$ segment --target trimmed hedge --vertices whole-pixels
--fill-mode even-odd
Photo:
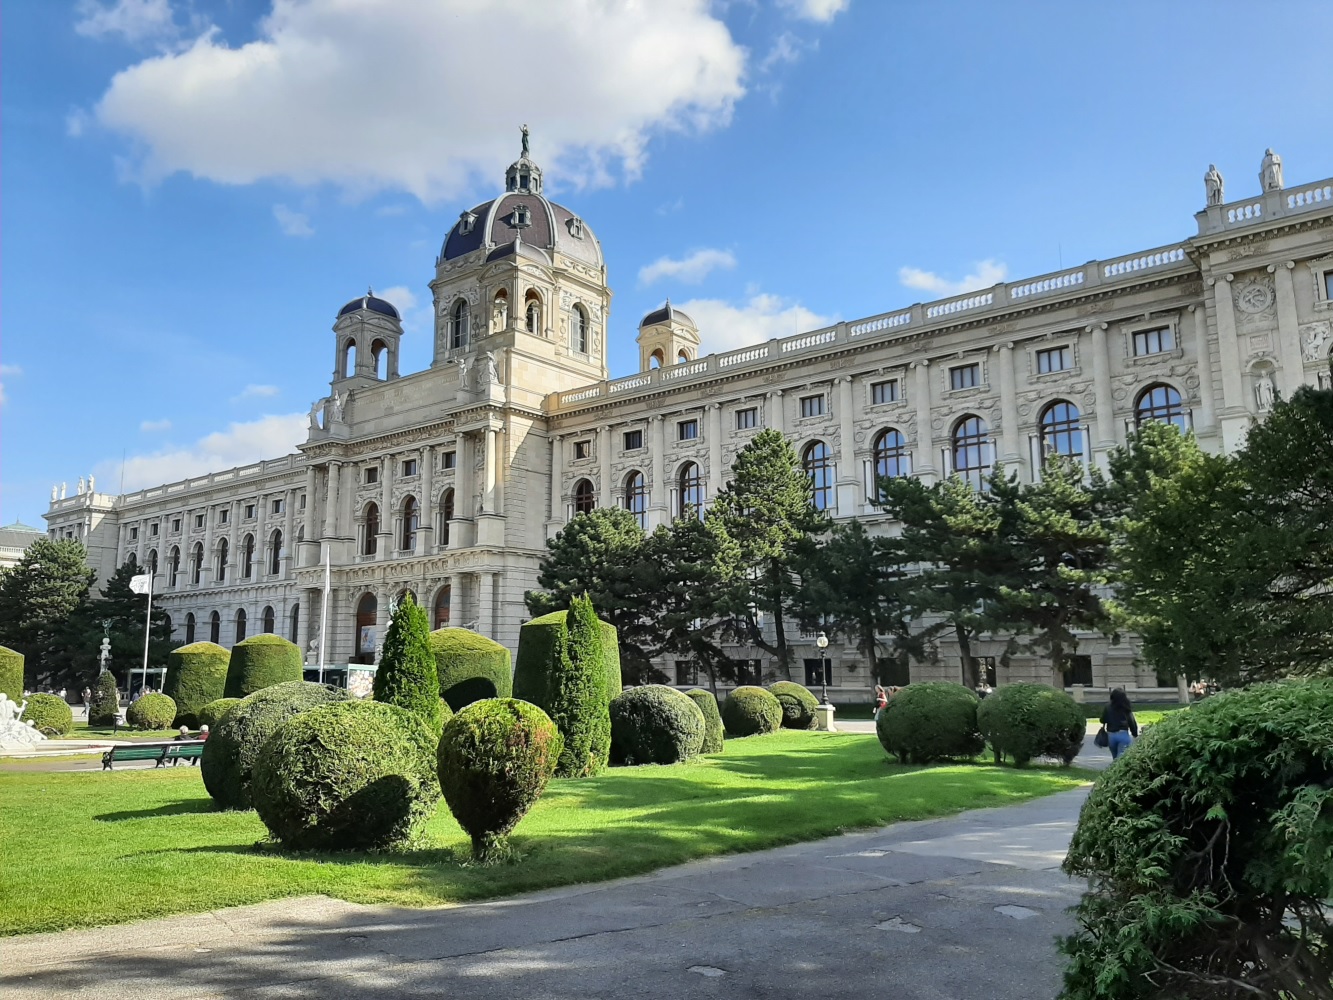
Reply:
[[[610,760],[613,765],[674,764],[699,754],[703,748],[706,726],[703,710],[682,692],[664,685],[647,685],[628,689],[613,699],[610,704],[611,739]]]
[[[806,730],[814,729],[817,725],[816,711],[819,701],[805,686],[789,681],[779,681],[769,685],[768,690],[778,699],[783,715],[781,724],[783,728]]]
[[[590,600],[585,597],[574,597],[566,621],[567,633],[558,657],[548,678],[547,702],[540,704],[561,732],[564,742],[556,773],[557,777],[584,777],[593,775],[606,768],[609,758],[611,727],[609,713],[610,696],[606,688],[606,664],[599,621]]]
[[[780,728],[783,717],[783,710],[776,696],[762,687],[747,685],[736,688],[729,694],[722,707],[721,715],[727,736],[742,737],[771,733]]]
[[[375,701],[393,705],[418,714],[438,737],[441,727],[439,686],[435,658],[429,642],[429,626],[426,614],[408,594],[392,615],[373,682],[373,697]]]
[[[1024,767],[1033,757],[1056,757],[1069,766],[1082,748],[1086,733],[1086,719],[1083,708],[1069,694],[1048,685],[1032,683],[1013,683],[996,689],[981,702],[977,711],[978,726],[982,737],[990,744],[997,764],[1009,756],[1017,767]]]
[[[303,681],[294,681],[267,687],[243,699],[223,716],[205,743],[200,763],[203,781],[208,792],[218,806],[225,809],[249,809],[252,804],[250,789],[253,770],[263,744],[287,719],[304,711],[330,703],[348,701],[352,697],[345,689]]]
[[[566,628],[567,611],[561,610],[531,620],[521,626],[513,680],[513,697],[543,706],[548,698],[547,690],[549,673],[559,638]],[[623,689],[617,628],[603,620],[600,624],[605,671],[605,689],[611,697]]]
[[[512,660],[508,649],[499,643],[470,630],[454,627],[447,627],[430,632],[429,643],[434,656],[440,694],[455,713],[475,701],[490,698],[508,698],[513,692]]]
[[[88,721],[90,726],[114,726],[119,720],[119,694],[114,675],[108,670],[100,674],[92,686],[92,695],[88,710]]]
[[[158,730],[170,728],[177,713],[177,707],[175,701],[167,695],[159,693],[154,693],[140,696],[126,709],[126,722],[130,727],[143,730]]]
[[[240,703],[241,699],[229,698],[218,698],[201,707],[197,713],[197,723],[199,727],[207,725],[211,731],[216,729],[223,716],[234,706]]]
[[[195,729],[201,723],[199,712],[205,705],[222,697],[228,676],[231,654],[225,647],[206,641],[178,647],[168,653],[166,677],[162,692],[176,701],[177,715],[173,725],[185,725]]]
[[[684,693],[692,699],[700,709],[705,720],[705,732],[701,753],[708,754],[721,752],[724,748],[724,728],[717,699],[711,692],[703,689],[693,689]]]
[[[5,694],[17,704],[21,702],[24,689],[24,667],[25,659],[23,654],[4,646],[0,646],[0,692]]]
[[[918,682],[901,689],[880,714],[876,727],[877,737],[887,752],[898,757],[901,762],[922,764],[938,760],[973,759],[983,751],[984,744],[977,721],[979,698],[972,690],[951,682]]]
[[[304,667],[300,647],[277,634],[261,633],[237,643],[231,650],[229,669],[224,690],[224,696],[243,698],[257,691],[279,684],[302,680]]]
[[[258,816],[274,837],[290,848],[301,850],[367,850],[388,848],[409,842],[432,813],[440,794],[436,770],[436,735],[429,720],[416,713],[394,705],[372,701],[353,701],[323,705],[290,717],[263,744],[253,770],[251,793]]]
[[[438,747],[437,764],[440,787],[454,817],[471,838],[474,858],[482,862],[497,860],[508,854],[507,837],[541,794],[555,772],[564,742],[557,727],[540,708],[516,699],[486,699],[465,707],[445,726]]]
[[[20,720],[34,722],[35,728],[49,738],[68,735],[73,726],[73,713],[67,702],[57,695],[39,693],[28,696],[26,706]]]

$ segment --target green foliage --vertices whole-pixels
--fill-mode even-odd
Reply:
[[[225,696],[242,698],[270,686],[302,680],[303,664],[300,648],[283,637],[267,633],[252,636],[235,645],[231,651],[230,664],[225,686]]]
[[[583,777],[596,774],[606,767],[610,748],[611,732],[608,704],[610,699],[600,623],[590,600],[585,597],[575,597],[567,614],[565,640],[554,671],[548,678],[547,703],[542,706],[560,731],[564,742],[556,773],[557,777]]]
[[[232,707],[240,703],[241,699],[229,698],[219,698],[201,707],[196,714],[197,727],[209,726],[210,732],[215,730],[223,717]]]
[[[782,710],[782,727],[801,730],[815,729],[817,724],[816,712],[819,702],[807,688],[797,683],[788,681],[780,681],[768,686],[768,690],[777,698]]]
[[[1064,867],[1072,876],[1089,879],[1090,890],[1075,909],[1078,929],[1061,944],[1068,958],[1062,1000],[1157,1000],[1168,997],[1251,997],[1323,1000],[1333,982],[1333,926],[1326,903],[1333,895],[1333,679],[1264,684],[1212,697],[1153,726],[1096,784],[1083,807]]]
[[[684,693],[700,708],[705,721],[704,741],[700,752],[704,754],[720,753],[724,748],[724,728],[717,699],[713,693],[700,689],[693,689]]]
[[[31,721],[37,729],[49,738],[65,736],[70,732],[73,726],[73,713],[68,703],[57,695],[36,693],[28,696],[21,721]]]
[[[1083,746],[1086,733],[1086,718],[1083,707],[1062,690],[1042,684],[1014,683],[997,688],[982,701],[977,710],[977,721],[982,737],[991,747],[997,763],[1008,757],[1019,767],[1025,766],[1033,757],[1056,757],[1069,765]]]
[[[0,693],[5,693],[11,701],[20,702],[25,689],[24,678],[24,656],[17,651],[0,645]]]
[[[133,728],[143,730],[159,730],[171,727],[177,712],[177,705],[173,699],[162,693],[151,693],[138,698],[126,709],[126,723]]]
[[[204,785],[216,804],[222,809],[249,809],[252,804],[250,790],[253,768],[265,741],[289,718],[307,710],[330,703],[351,700],[351,695],[346,690],[329,685],[295,681],[266,687],[244,698],[222,717],[206,742],[200,764]]]
[[[969,760],[980,754],[984,746],[977,719],[979,698],[971,689],[949,682],[913,683],[898,692],[880,714],[876,727],[877,736],[884,749],[904,763],[923,764],[941,760]]]
[[[721,714],[727,736],[742,737],[772,733],[780,728],[783,718],[783,709],[775,695],[761,687],[748,685],[734,688],[723,703]]]
[[[410,594],[405,596],[391,617],[373,686],[373,696],[376,701],[394,705],[419,715],[437,735],[442,725],[440,710],[440,686],[437,673],[435,656],[431,647],[429,625],[425,611],[416,605]]]
[[[88,590],[96,575],[86,562],[86,550],[81,542],[71,539],[55,540],[43,537],[28,546],[16,565],[0,572],[0,642],[24,656],[27,671],[26,684],[36,686],[37,676],[49,676],[53,682],[73,683],[76,678],[67,671],[66,647],[71,616],[88,601]],[[142,642],[143,603],[140,603],[139,635]]]
[[[444,728],[438,747],[438,781],[450,810],[471,839],[474,858],[480,862],[496,861],[507,854],[507,837],[538,798],[555,772],[564,742],[556,726],[539,707],[514,699],[489,699],[473,703],[457,713]]]
[[[167,658],[167,672],[162,692],[175,700],[178,715],[172,724],[176,726],[185,725],[195,729],[201,724],[200,711],[204,706],[222,697],[230,664],[230,652],[222,646],[209,642],[197,642],[171,650]]]
[[[548,682],[559,655],[559,647],[566,634],[567,611],[557,611],[531,620],[521,625],[512,685],[513,697],[544,707],[549,697]],[[613,695],[621,690],[623,686],[618,648],[618,638],[614,626],[603,621],[601,625],[605,675],[605,691]]]
[[[610,705],[611,761],[613,765],[674,764],[697,755],[703,749],[707,724],[703,711],[693,700],[674,688],[662,685],[647,685],[627,689],[612,700]]]
[[[369,850],[391,848],[411,841],[430,816],[440,796],[435,756],[438,739],[432,720],[419,712],[376,701],[350,701],[323,705],[287,718],[263,745],[254,766],[251,792],[256,812],[272,835],[287,847],[299,850]]]
[[[513,688],[513,673],[510,654],[507,648],[495,641],[463,628],[443,628],[429,633],[429,644],[434,656],[440,694],[454,712],[477,700],[509,697]]]
[[[114,675],[108,670],[96,677],[92,687],[92,694],[88,709],[88,721],[90,726],[113,726],[119,721],[119,702],[120,695],[117,689]]]

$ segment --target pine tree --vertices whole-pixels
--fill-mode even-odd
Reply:
[[[25,673],[29,684],[35,686],[38,676],[46,676],[58,668],[61,650],[67,639],[72,615],[87,602],[89,587],[97,574],[87,566],[85,546],[77,540],[40,538],[28,546],[18,564],[0,572],[0,643],[25,655]]]
[[[375,701],[392,704],[419,715],[438,733],[442,728],[439,685],[435,658],[429,643],[429,622],[426,614],[408,593],[394,611],[391,617],[373,684],[373,697]]]
[[[556,774],[560,777],[583,777],[598,773],[607,766],[610,744],[609,694],[605,688],[604,649],[597,615],[591,600],[585,596],[574,598],[571,602],[554,671],[548,687],[548,713],[565,739]]]

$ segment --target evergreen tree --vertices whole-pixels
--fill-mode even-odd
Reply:
[[[391,617],[373,684],[373,700],[398,706],[423,718],[435,733],[442,728],[439,685],[435,657],[429,642],[429,623],[426,613],[408,593],[396,608]]]
[[[27,684],[36,687],[38,677],[45,677],[58,669],[59,652],[67,640],[71,617],[87,600],[89,587],[97,574],[87,566],[85,546],[77,540],[40,538],[28,546],[17,565],[0,572],[0,643],[25,655],[25,673]]]
[[[547,712],[563,737],[564,743],[556,773],[557,777],[583,777],[598,773],[607,766],[610,744],[609,694],[606,689],[603,645],[598,617],[591,600],[584,596],[571,599],[566,626],[561,637],[555,669],[549,681]]]
[[[110,726],[115,724],[119,716],[119,696],[114,675],[108,669],[96,678],[92,686],[93,693],[88,708],[88,721],[90,726]]]

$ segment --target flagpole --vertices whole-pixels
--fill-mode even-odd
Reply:
[[[154,568],[150,561],[147,600],[147,604],[143,661],[143,679],[141,687],[146,686],[146,679],[148,664],[149,645],[151,630],[151,612],[153,589]]]
[[[321,611],[321,618],[319,638],[319,682],[324,683],[326,637],[327,631],[327,620],[330,586],[330,554],[326,543],[325,554],[325,575]]]

